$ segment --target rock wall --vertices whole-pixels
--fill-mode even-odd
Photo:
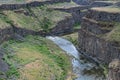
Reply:
[[[74,17],[66,17],[65,19],[57,23],[55,27],[52,29],[51,29],[49,34],[56,35],[60,35],[72,32],[73,31],[73,27],[75,22],[73,18]]]
[[[118,42],[113,42],[109,41],[104,38],[105,35],[113,30],[115,26],[114,23],[111,22],[115,21],[119,21],[120,18],[119,17],[120,15],[118,13],[114,14],[116,13],[111,14],[113,13],[102,12],[98,11],[99,12],[92,10],[91,9],[88,13],[83,19],[81,26],[81,30],[79,32],[79,40],[78,38],[79,44],[79,49],[83,51],[88,55],[96,58],[104,63],[108,63],[112,61],[112,59],[118,58],[119,60],[120,58],[120,51]]]
[[[74,2],[80,5],[89,5],[91,7],[99,7],[110,6],[114,4],[115,3],[117,3],[117,1],[113,1],[101,0],[73,0]]]
[[[0,44],[1,44],[5,41],[13,37],[14,36],[14,32],[12,27],[11,26],[7,26],[9,27],[6,27],[2,29],[0,29]],[[8,67],[7,63],[5,63],[3,59],[4,51],[0,46],[0,71],[4,72],[8,72],[6,71],[9,69],[9,65]],[[5,78],[5,76],[2,72],[1,74],[2,74],[4,75],[0,75],[0,78]]]
[[[118,2],[115,1],[94,1],[90,3],[90,6],[93,7],[102,7],[114,5],[114,4]]]
[[[86,17],[94,20],[101,21],[106,21],[108,22],[111,21],[109,22],[114,21],[119,22],[120,20],[120,13],[114,12],[109,12],[105,11],[97,10],[97,8],[93,8],[89,10],[87,16]],[[102,8],[101,7],[101,9],[102,9]],[[108,9],[109,9],[109,8],[108,7]]]
[[[63,20],[62,20],[56,24],[54,28],[50,29],[49,32],[46,32],[42,30],[40,31],[36,31],[30,30],[23,28],[17,27],[15,24],[13,28],[14,29],[14,33],[16,33],[22,36],[31,35],[38,35],[42,36],[51,35],[60,35],[72,32],[73,30],[73,26],[75,22],[72,16],[71,17],[67,17]]]
[[[83,17],[82,20],[82,24],[81,22],[82,29],[86,30],[87,31],[97,35],[104,34],[109,32],[114,28],[114,24],[107,22],[106,23],[102,22],[98,22],[95,20],[89,18]]]
[[[13,37],[14,34],[13,29],[12,27],[6,27],[8,28],[0,29],[0,44],[4,41],[12,37]]]
[[[120,49],[118,47],[114,46],[113,45],[113,44],[108,42],[103,39],[100,38],[93,34],[94,33],[88,32],[86,31],[81,29],[79,32],[79,40],[78,38],[79,42],[79,49],[83,51],[90,56],[97,58],[99,60],[104,63],[108,63],[111,62],[112,59],[116,58],[120,58],[120,54],[118,53],[120,53]]]
[[[73,0],[74,2],[80,5],[88,5],[92,2],[94,1],[91,0]]]
[[[23,8],[28,7],[34,7],[46,4],[50,4],[62,2],[70,2],[72,0],[47,0],[49,1],[45,0],[47,1],[35,1],[22,4],[1,4],[0,7],[1,10],[11,10]]]
[[[86,15],[88,7],[89,6],[81,6],[75,5],[77,6],[67,8],[63,7],[64,8],[53,8],[51,9],[62,11],[67,12],[72,14],[73,18],[74,19],[76,23],[78,23],[82,21],[82,17]],[[82,11],[85,10],[86,9],[86,11]]]

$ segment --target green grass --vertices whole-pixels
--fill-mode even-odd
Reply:
[[[2,12],[6,15],[7,15],[8,19],[10,19],[13,23],[14,25],[18,27],[23,28],[30,30],[38,31],[43,30],[47,31],[52,28],[55,27],[58,22],[65,19],[67,17],[71,17],[71,14],[64,12],[57,11],[48,9],[46,6],[41,6],[37,7],[33,7],[33,8],[28,7],[20,10],[23,12],[19,13],[15,13],[14,11],[6,11]],[[24,14],[26,13],[27,15]]]
[[[4,80],[6,79],[0,78],[0,80]]]
[[[64,38],[68,40],[74,44],[74,45],[78,45],[78,34],[79,33],[75,32],[67,35],[61,36]]]
[[[110,32],[106,34],[106,38],[105,39],[109,40],[107,41],[120,42],[120,24],[118,23],[117,22],[114,26],[113,30]]]
[[[8,78],[8,79],[14,77],[18,80],[47,80],[52,79],[61,80],[65,80],[68,74],[71,70],[71,63],[69,58],[65,53],[64,51],[63,51],[50,41],[44,38],[36,36],[27,36],[24,42],[20,42],[15,40],[11,40],[7,42],[4,43],[3,46],[6,52],[5,56],[4,54],[4,59],[10,66],[10,70],[6,73]]]
[[[4,15],[5,14],[0,13],[0,28],[3,29],[10,27],[11,27],[10,23],[12,22]]]
[[[79,23],[75,23],[73,29],[74,27],[74,30],[80,29],[81,27],[80,21]]]

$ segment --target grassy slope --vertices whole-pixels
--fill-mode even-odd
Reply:
[[[65,9],[73,7],[77,7],[81,6],[75,3],[76,2],[70,1],[72,2],[67,3],[69,2],[59,3],[54,4],[50,5],[46,5],[50,8],[67,8]]]
[[[69,17],[67,16],[71,17],[71,15],[69,13],[52,10],[50,10],[45,6],[38,6],[40,7],[29,8],[29,7],[25,9],[24,10],[23,8],[21,13],[16,13],[13,11],[4,11],[4,15],[5,13],[8,17],[8,18],[12,20],[15,25],[21,28],[24,28],[36,31],[39,31],[45,29],[42,27],[46,27],[43,25],[48,25],[47,29],[49,29],[55,27],[56,24],[60,21],[64,19],[65,19],[66,16]],[[49,21],[49,22],[45,22],[44,18],[47,18],[47,21]],[[27,15],[23,14],[26,13],[27,13]]]
[[[71,70],[71,66],[69,57],[67,55],[66,56],[64,51],[63,51],[50,41],[44,38],[36,36],[29,36],[27,37],[26,37],[24,42],[20,42],[13,40],[11,40],[3,44],[3,48],[5,49],[6,53],[4,57],[4,60],[10,65],[10,69],[6,74],[8,78],[7,79],[11,78],[16,77],[17,80],[52,80],[50,79],[59,80],[64,80],[70,71]]]
[[[1,14],[0,15],[0,29],[3,29],[11,27],[10,22],[6,17],[5,15]]]
[[[6,73],[4,74],[7,76],[7,80],[11,80],[15,78],[15,79],[20,80],[48,80],[50,79],[63,80],[68,77],[70,78],[72,78],[66,75],[71,75],[71,66],[69,57],[67,55],[66,56],[64,51],[63,51],[50,41],[40,37],[36,36],[28,36],[30,37],[26,37],[24,42],[20,42],[13,40],[8,41],[1,46],[5,49],[5,51],[4,60],[9,64],[10,68],[10,70]],[[53,27],[57,24],[57,22],[62,20],[66,17],[70,17],[72,16],[68,13],[58,11],[48,10],[48,8],[44,6],[39,6],[41,7],[38,7],[22,9],[23,12],[19,13],[15,13],[14,11],[1,11],[0,18],[0,28],[12,27],[11,26],[11,24],[13,24],[17,26],[17,27],[29,29],[37,31],[42,30],[43,30],[44,24],[42,24],[46,22],[43,21],[44,17],[48,17],[47,18],[50,22],[50,24],[48,24],[48,29],[52,28]],[[28,15],[25,15],[24,12],[25,10],[25,13],[28,13]],[[40,26],[43,25],[42,27]],[[1,80],[1,77],[0,79]]]
[[[105,35],[105,39],[107,39],[109,41],[116,42],[120,42],[120,24],[118,23],[116,23],[112,31],[108,33]]]
[[[75,45],[78,45],[78,32],[75,32],[67,35],[61,36],[64,38],[70,41]]]
[[[40,1],[41,2],[46,1],[50,1],[48,0],[1,0],[0,3],[1,4],[21,4],[28,3],[34,1]]]

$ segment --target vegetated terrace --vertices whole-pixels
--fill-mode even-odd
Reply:
[[[118,22],[108,22],[96,21],[102,24],[109,24],[110,23],[114,25],[113,28],[108,27],[104,28],[108,30],[109,28],[111,31],[103,35],[100,35],[100,37],[102,37],[107,40],[113,42],[120,42],[120,23]],[[99,7],[91,8],[91,10],[93,10],[101,12],[105,12],[109,14],[109,13],[114,14],[120,14],[120,7],[116,6],[109,6],[107,7]]]
[[[6,73],[2,73],[7,76],[6,78],[7,80],[9,79],[26,80],[47,80],[51,79],[58,80],[63,80],[67,78],[66,76],[70,75],[71,69],[71,65],[70,58],[66,55],[64,51],[63,51],[57,46],[52,42],[42,37],[36,36],[28,36],[24,38],[24,41],[20,42],[22,41],[14,40],[10,40],[1,45],[3,49],[4,49],[5,53],[3,60],[8,63],[10,67],[8,68],[10,68]]]
[[[49,0],[0,0],[0,4],[22,4],[31,2],[36,1],[42,2],[47,1],[51,1]]]
[[[82,6],[75,3],[75,2],[72,1],[68,3],[66,2],[62,3],[58,3],[50,5],[46,5],[50,8],[62,8],[67,9],[73,7],[81,7],[79,6],[83,7]]]
[[[31,8],[31,7],[20,9],[21,10],[12,11],[8,10],[10,11],[2,11],[1,17],[2,19],[2,16],[5,16],[9,22],[13,24],[18,27],[26,29],[35,31],[46,30],[50,29],[56,26],[56,25],[59,21],[63,20],[67,17],[72,17],[71,14],[64,12],[57,11],[55,10],[51,10],[47,8],[49,7],[45,6],[38,6],[40,7],[35,7]]]

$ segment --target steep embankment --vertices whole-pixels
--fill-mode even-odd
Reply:
[[[71,78],[71,66],[70,62],[69,57],[64,54],[66,52],[64,52],[55,45],[48,40],[45,39],[41,37],[36,36],[34,35],[38,35],[43,36],[48,34],[51,35],[59,35],[73,31],[73,26],[75,22],[71,13],[63,12],[57,10],[51,9],[46,5],[41,5],[41,4],[37,2],[33,2],[25,4],[28,6],[16,7],[23,4],[10,4],[0,5],[3,6],[7,6],[3,8],[0,8],[1,9],[0,14],[0,39],[0,43],[2,43],[0,47],[0,79],[6,80],[7,79],[14,80],[12,79],[19,80],[27,79],[36,80],[41,80],[56,79],[61,80],[69,78]],[[22,36],[26,36],[29,35],[33,35],[35,36],[26,37],[25,40]],[[36,75],[40,75],[41,76],[36,76]],[[61,0],[57,0],[60,1],[61,3]],[[68,1],[70,0],[65,0]],[[6,10],[9,9],[11,10]],[[29,74],[32,73],[34,74]]]
[[[67,78],[67,76],[70,76],[71,74],[70,72],[71,66],[69,57],[67,55],[66,56],[64,51],[63,51],[50,41],[42,37],[36,36],[26,36],[22,42],[20,41],[14,40],[10,40],[2,44],[1,47],[4,52],[3,60],[9,65],[8,70],[6,71],[1,71],[0,78],[0,79],[4,80],[14,80],[12,79],[19,80],[25,80],[23,79],[30,80],[46,80],[51,79],[55,80],[55,79],[59,80],[63,80]],[[3,69],[6,69],[6,66],[3,66]],[[52,49],[51,47],[52,45]]]
[[[101,61],[105,63],[108,63],[112,61],[112,59],[119,58],[120,60],[120,53],[119,53],[120,51],[119,46],[120,48],[119,43],[120,43],[119,38],[120,40],[119,31],[119,23],[118,23],[120,20],[120,13],[119,8],[109,7],[102,7],[100,8],[92,8],[88,13],[83,19],[83,21],[81,25],[81,30],[79,32],[79,48],[83,51],[89,55],[97,58]]]
[[[72,0],[8,0],[4,1],[0,1],[0,9],[5,10],[11,10],[23,8],[30,7],[34,7],[43,5],[47,4],[51,4],[63,2],[69,2]]]

